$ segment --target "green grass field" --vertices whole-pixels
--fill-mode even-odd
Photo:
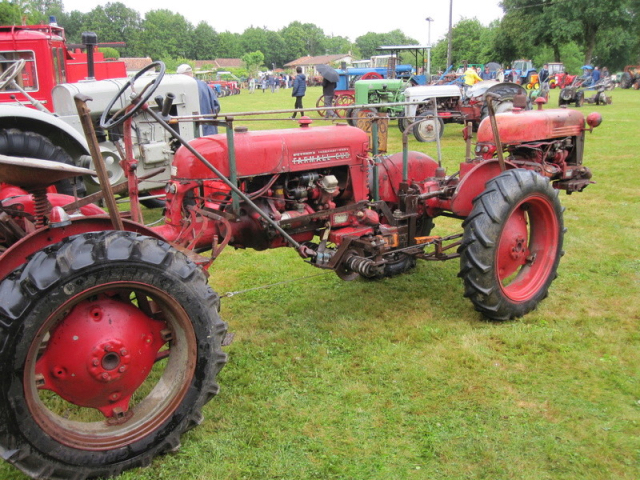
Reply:
[[[585,164],[593,170],[595,183],[579,194],[561,196],[565,208],[565,254],[548,298],[533,312],[518,321],[499,323],[485,321],[464,297],[456,259],[445,263],[421,263],[410,273],[381,281],[342,282],[336,275],[309,267],[290,249],[256,252],[227,249],[212,266],[210,284],[220,294],[300,279],[222,299],[222,316],[236,336],[228,349],[229,362],[220,375],[221,393],[204,408],[205,423],[183,436],[181,451],[155,459],[150,467],[126,472],[119,480],[201,479],[419,479],[636,480],[640,478],[640,225],[640,127],[640,91],[616,89],[611,106],[584,105],[583,112],[601,111],[605,122],[586,137]],[[292,108],[291,89],[221,98],[223,113]],[[451,174],[465,157],[460,125],[447,125],[443,140],[444,165]],[[239,120],[237,124],[257,128],[297,128],[283,113],[266,122]],[[400,134],[392,121],[388,152],[401,151]],[[10,480],[27,478],[2,462],[0,478]],[[411,136],[409,147],[436,156],[435,144],[420,144]],[[309,87],[304,105],[313,106],[320,93],[319,87]],[[460,224],[437,218],[435,234]],[[556,107],[558,91],[552,91],[550,107]]]

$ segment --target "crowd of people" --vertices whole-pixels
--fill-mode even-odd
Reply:
[[[292,88],[294,78],[290,75],[285,73],[283,74],[266,74],[259,78],[251,76],[247,79],[247,87],[250,93],[254,93],[257,86],[263,93],[269,90],[273,93],[281,88],[285,89]]]

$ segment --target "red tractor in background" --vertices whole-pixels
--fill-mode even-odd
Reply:
[[[564,225],[558,191],[579,192],[591,183],[589,169],[583,165],[585,133],[601,123],[601,116],[562,109],[495,114],[490,100],[490,116],[481,123],[474,157],[461,161],[459,171],[448,175],[438,159],[405,148],[400,154],[371,157],[368,138],[361,129],[342,124],[314,127],[303,117],[298,128],[256,132],[237,126],[233,114],[216,121],[227,132],[185,142],[172,126],[180,119],[169,116],[174,96],[169,94],[149,102],[163,75],[135,93],[131,88],[146,69],[122,87],[101,116],[101,128],[130,127],[133,116],[145,111],[182,143],[174,158],[163,226],[144,227],[137,199],[135,157],[126,157],[132,211],[121,215],[113,198],[84,96],[75,98],[104,190],[84,200],[53,192],[52,183],[89,172],[77,167],[63,167],[48,160],[56,148],[43,151],[43,160],[0,156],[0,451],[4,459],[34,478],[85,478],[114,476],[127,469],[148,464],[155,455],[179,448],[181,434],[202,421],[201,407],[217,393],[216,375],[227,360],[222,350],[227,326],[219,318],[220,299],[207,284],[206,270],[227,245],[258,250],[289,246],[314,267],[334,271],[342,279],[389,277],[411,270],[418,260],[460,259],[460,273],[467,295],[477,310],[490,319],[506,320],[528,314],[545,298],[562,256]],[[461,219],[463,232],[443,237],[433,234],[434,219],[441,215]],[[132,100],[126,109],[113,109],[123,97]],[[103,197],[109,212],[91,203]]]

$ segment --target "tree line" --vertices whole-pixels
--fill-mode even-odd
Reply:
[[[261,59],[266,68],[279,67],[302,56],[351,53],[354,58],[368,58],[378,53],[375,48],[382,45],[415,45],[421,43],[398,30],[385,33],[369,32],[351,42],[347,37],[326,35],[322,29],[311,23],[293,22],[277,31],[250,25],[243,33],[219,32],[204,20],[194,26],[184,16],[166,9],[152,10],[143,16],[120,2],[108,3],[85,13],[77,11],[65,12],[62,0],[3,0],[0,4],[0,23],[4,25],[19,24],[25,19],[30,24],[47,23],[50,15],[56,16],[58,24],[65,28],[69,43],[80,43],[82,31],[94,31],[101,43],[124,42],[127,46],[119,48],[120,55],[128,57],[149,57],[172,64],[183,59],[204,60],[219,58],[242,58]],[[552,61],[562,61],[571,70],[579,69],[579,65],[593,63],[615,71],[629,64],[640,63],[640,0],[502,0],[503,18],[485,26],[476,19],[461,19],[452,30],[452,64],[458,65],[465,61],[472,63],[485,63],[493,61],[505,64],[519,58],[531,58],[536,66]],[[448,39],[444,37],[433,46],[431,72],[446,70]]]

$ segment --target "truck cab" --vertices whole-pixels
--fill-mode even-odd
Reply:
[[[21,59],[25,61],[25,65],[15,81],[27,94],[40,103],[49,111],[53,111],[51,91],[57,84],[80,82],[88,77],[88,55],[78,50],[74,52],[68,49],[64,29],[54,24],[44,25],[0,26],[0,74],[7,71],[13,64]],[[124,62],[105,60],[102,53],[95,51],[93,61],[95,79],[126,77],[126,68]],[[32,107],[32,101],[10,82],[0,92],[0,103],[12,103]]]

